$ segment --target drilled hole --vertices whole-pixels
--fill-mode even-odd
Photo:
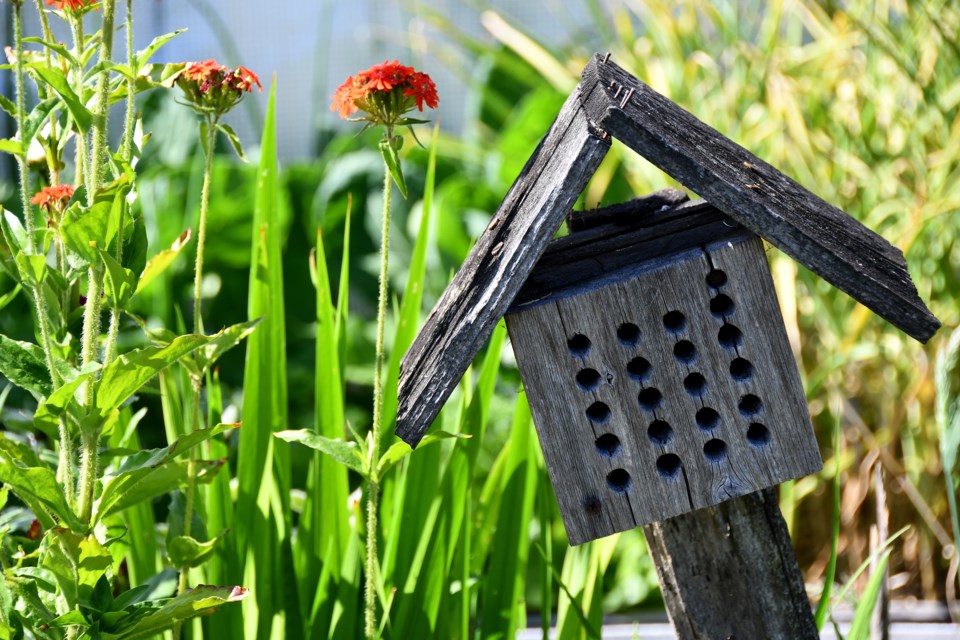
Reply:
[[[583,501],[583,508],[588,514],[595,515],[600,513],[602,503],[598,496],[586,496]]]
[[[579,357],[584,357],[589,353],[591,346],[591,342],[589,338],[582,334],[577,334],[568,339],[568,347],[572,355]]]
[[[748,441],[755,446],[762,446],[770,442],[771,436],[769,429],[764,425],[756,422],[749,425],[746,436]]]
[[[685,340],[679,340],[674,346],[674,355],[681,363],[688,364],[692,363],[696,357],[696,349],[692,342]]]
[[[599,454],[605,457],[612,457],[621,451],[621,441],[617,436],[611,433],[607,433],[602,435],[595,440],[596,447]]]
[[[704,430],[711,430],[717,427],[719,423],[720,417],[717,411],[708,407],[704,407],[697,411],[695,418],[698,427]]]
[[[656,466],[659,474],[665,477],[675,477],[681,468],[681,459],[675,454],[670,453],[659,456],[656,462]]]
[[[710,300],[710,310],[713,315],[719,318],[725,318],[733,314],[735,305],[732,299],[728,296],[724,294],[720,294]]]
[[[718,336],[718,340],[721,346],[725,348],[734,349],[740,346],[743,341],[743,335],[739,328],[731,324],[725,324],[719,329]]]
[[[755,395],[749,394],[742,397],[739,402],[738,407],[741,413],[745,416],[750,416],[755,415],[761,412],[763,407],[762,401]]]
[[[647,432],[649,437],[654,443],[662,446],[668,444],[671,440],[673,436],[673,430],[669,424],[662,420],[656,420],[650,424]]]
[[[637,380],[643,381],[650,377],[652,369],[651,363],[642,357],[636,357],[627,364],[627,371],[630,376],[631,377]]]
[[[641,390],[638,396],[639,403],[642,408],[648,411],[653,411],[662,403],[662,394],[658,389],[651,387]]]
[[[718,288],[727,283],[727,276],[724,271],[718,269],[714,269],[707,274],[706,279],[707,284],[712,287]]]
[[[738,381],[744,381],[749,379],[753,376],[754,368],[751,362],[743,358],[735,358],[730,365],[730,373],[733,378]]]
[[[672,333],[679,333],[684,330],[686,323],[686,317],[679,311],[674,310],[669,312],[663,316],[663,323],[665,328]]]
[[[640,328],[636,325],[632,323],[624,323],[619,326],[617,330],[617,336],[622,343],[632,346],[638,344],[640,340],[641,334]]]
[[[597,388],[601,381],[601,374],[594,369],[590,368],[586,368],[579,371],[576,376],[576,380],[582,389],[587,391],[591,391]]]
[[[711,461],[719,461],[725,458],[727,446],[723,440],[717,439],[712,439],[704,444],[703,451],[706,458]]]
[[[610,489],[615,492],[619,493],[623,493],[627,491],[631,482],[630,474],[625,469],[615,469],[607,475],[607,482]]]
[[[604,402],[595,402],[587,408],[585,412],[588,419],[595,423],[601,424],[609,420],[611,413],[610,408]]]
[[[694,372],[685,377],[683,384],[688,393],[694,396],[702,396],[706,390],[706,381],[703,375],[698,372]]]

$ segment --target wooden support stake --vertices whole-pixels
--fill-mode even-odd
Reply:
[[[775,489],[770,488],[646,526],[643,530],[656,567],[665,604],[677,635],[682,640],[813,640],[819,637],[785,521],[780,512]]]

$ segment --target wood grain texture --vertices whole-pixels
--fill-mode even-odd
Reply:
[[[629,201],[591,210],[573,210],[567,217],[568,230],[572,234],[600,226],[620,225],[633,226],[642,220],[645,215],[675,206],[689,200],[689,196],[683,191],[672,188],[665,188],[644,196],[637,197]]]
[[[529,160],[463,265],[436,305],[402,361],[399,382],[399,400],[396,434],[413,447],[417,444],[513,299],[530,271],[609,149],[609,140],[601,139],[589,123],[582,109],[581,91],[579,87],[569,97],[551,128]]]
[[[813,640],[819,637],[786,525],[780,512],[775,490],[766,489],[718,505],[644,527],[644,533],[660,580],[661,592],[679,640],[716,640],[761,638],[771,640]]]
[[[844,212],[816,196],[767,163],[714,130],[613,63],[596,55],[584,70],[582,84],[597,87],[583,102],[591,122],[665,171],[675,179],[748,228],[921,342],[926,342],[941,325],[920,299],[900,250]]]
[[[689,231],[682,229],[656,243],[644,242],[632,248],[637,270],[614,282],[596,281],[575,291],[558,291],[507,315],[507,324],[569,540],[576,544],[704,507],[820,470],[821,462],[796,367],[786,337],[761,241],[743,228],[718,241],[714,238],[689,247]],[[547,266],[540,264],[530,279],[533,283]],[[673,244],[673,253],[663,254],[662,243]],[[658,250],[648,257],[642,250],[653,246]]]

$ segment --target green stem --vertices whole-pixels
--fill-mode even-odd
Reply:
[[[108,141],[109,92],[110,80],[110,70],[105,68],[99,75],[98,79],[95,111],[93,121],[93,131],[91,155],[90,181],[87,195],[88,205],[92,206],[96,192],[99,188],[106,170],[105,154],[107,153]],[[112,55],[115,9],[115,0],[106,0],[102,3],[103,17],[101,35],[100,62],[108,65],[112,59]]]
[[[384,354],[384,335],[387,301],[390,213],[391,185],[391,173],[386,165],[383,193],[383,216],[381,238],[381,258],[379,280],[377,327],[374,383],[373,420],[368,458],[369,475],[367,505],[367,548],[365,586],[365,636],[371,640],[376,637],[377,620],[376,615],[376,582],[379,481],[377,466],[379,456],[383,400],[382,377]]]
[[[45,149],[51,185],[56,185],[60,183],[60,152],[57,142],[58,138],[57,131],[57,116],[55,112],[51,112],[49,116],[50,133],[49,142]],[[37,11],[40,18],[43,37],[46,42],[56,42],[50,27],[46,12],[43,7],[43,0],[36,0]],[[43,83],[38,83],[38,94],[41,100],[52,96],[52,90]],[[49,48],[44,47],[45,62],[49,67],[52,62],[52,55]]]
[[[90,184],[86,152],[86,140],[83,133],[77,130],[75,141],[75,187],[79,188]],[[73,15],[69,20],[74,44],[74,53],[77,60],[82,57],[84,45],[84,36],[82,19]],[[83,96],[83,78],[84,72],[83,68],[79,66],[73,69],[74,83],[74,89],[78,96]],[[88,202],[93,195],[88,194]]]
[[[26,129],[26,114],[24,90],[23,45],[22,5],[14,2],[14,32],[16,56],[15,63],[17,127],[22,134]],[[23,153],[16,156],[20,177],[21,202],[28,242],[28,247],[31,254],[35,253],[35,225],[30,202],[31,191],[29,170],[26,157],[27,149],[23,148]]]
[[[201,292],[207,217],[208,212],[210,183],[212,179],[213,147],[216,133],[215,122],[208,122],[206,128],[201,127],[201,136],[205,135],[206,139],[202,141],[203,151],[205,155],[204,175],[201,196],[200,217],[198,225],[198,232],[194,289],[194,333],[203,334],[203,327],[201,311]]]
[[[82,449],[80,475],[79,516],[84,523],[89,524],[91,518],[93,501],[98,474],[99,436],[98,430],[87,430],[82,431],[81,438],[81,445]]]
[[[133,138],[135,126],[135,88],[134,79],[126,78],[127,92],[124,132],[122,148],[122,157],[128,162],[132,162],[133,152]],[[133,15],[132,0],[126,0],[126,33],[127,63],[133,74],[137,73],[138,64],[133,46]]]

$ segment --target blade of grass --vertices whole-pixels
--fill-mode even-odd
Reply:
[[[856,608],[846,640],[865,640],[869,637],[871,618],[881,587],[886,575],[886,570],[890,555],[892,551],[888,549],[881,557],[872,575]]]
[[[838,545],[840,534],[840,414],[837,410],[834,428],[834,455],[835,463],[833,483],[833,501],[831,535],[831,549],[830,556],[824,577],[824,582],[822,591],[815,614],[815,622],[818,630],[822,630],[823,626],[826,621],[834,579],[835,579],[838,553]]]

